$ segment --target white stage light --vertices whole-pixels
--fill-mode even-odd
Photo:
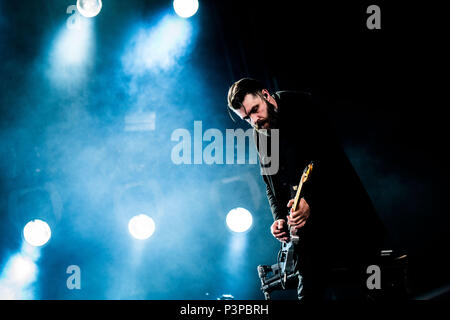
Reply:
[[[130,219],[128,226],[129,231],[132,236],[137,239],[143,240],[148,238],[151,237],[155,230],[155,224],[152,218],[144,214],[140,214]]]
[[[38,219],[36,219],[31,221],[26,224],[23,230],[23,235],[27,243],[33,246],[38,247],[42,246],[48,242],[51,236],[51,229],[47,223]]]
[[[22,285],[27,284],[33,282],[36,276],[37,271],[37,267],[35,263],[28,257],[19,254],[14,256],[10,262],[10,268],[8,272],[8,276],[9,280],[18,285]]]
[[[184,18],[188,18],[194,15],[197,11],[199,7],[199,5],[198,0],[174,0],[173,2],[173,6],[175,11],[180,17]]]
[[[95,16],[98,15],[101,10],[102,6],[102,1],[100,0],[77,0],[77,9],[79,13],[85,17],[90,18]]]
[[[251,226],[253,221],[251,213],[247,210],[243,208],[235,208],[237,209],[233,209],[227,214],[226,221],[227,225],[232,231],[237,232],[244,232],[248,230]]]
[[[9,258],[0,275],[0,300],[29,300],[34,299],[34,291],[31,286],[36,279],[37,278],[38,268],[34,261],[29,257],[20,253],[14,255]]]

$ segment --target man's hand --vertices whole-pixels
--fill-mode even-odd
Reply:
[[[270,228],[273,236],[278,240],[282,242],[286,242],[288,241],[290,236],[289,233],[287,224],[285,220],[283,219],[279,219],[275,221],[274,222]]]
[[[289,200],[288,205],[287,205],[290,209],[291,214],[287,216],[288,220],[288,225],[295,228],[297,230],[303,227],[305,224],[310,214],[310,208],[308,204],[303,197],[302,199],[301,197],[300,202],[298,208],[296,211],[292,211],[292,206],[294,201],[294,199]]]

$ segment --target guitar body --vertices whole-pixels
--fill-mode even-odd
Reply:
[[[289,274],[293,273],[295,270],[296,264],[295,249],[295,245],[291,240],[290,242],[282,244],[281,252],[282,260],[284,260],[282,271],[283,276],[285,277]]]
[[[289,230],[290,234],[290,241],[282,244],[278,256],[277,263],[271,266],[261,265],[258,266],[258,275],[261,281],[262,289],[266,300],[270,300],[270,292],[279,288],[286,289],[293,287],[294,283],[298,283],[298,278],[299,272],[296,265],[297,261],[296,252],[296,247],[301,239],[298,233],[298,230],[291,226]],[[293,202],[291,211],[297,211],[300,201],[300,197],[303,184],[308,178],[313,166],[312,161],[305,169],[303,173],[298,186],[296,195]]]
[[[280,273],[282,276],[282,282],[284,282],[283,286],[287,283],[288,279],[293,278],[294,274],[296,274],[296,264],[297,260],[296,253],[296,247],[300,240],[300,238],[298,234],[298,230],[292,227],[289,228],[290,234],[290,241],[282,244],[279,254],[278,259],[278,263],[281,263],[280,268]],[[300,202],[303,183],[307,181],[313,167],[312,161],[305,169],[303,173],[298,186],[296,195],[292,207],[292,211],[297,211]]]

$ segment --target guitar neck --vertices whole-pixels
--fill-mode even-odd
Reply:
[[[297,212],[300,201],[300,198],[301,192],[303,185],[303,174],[302,177],[298,186],[297,191],[295,196],[293,205],[292,206],[292,210]]]
[[[313,167],[313,163],[311,162],[305,169],[301,177],[297,190],[294,200],[293,206],[292,207],[293,211],[297,211],[299,205],[302,188],[305,181],[308,180],[309,176],[310,173]]]

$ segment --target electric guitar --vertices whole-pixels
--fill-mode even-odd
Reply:
[[[281,248],[278,255],[278,263],[280,266],[280,278],[282,287],[284,288],[287,281],[296,276],[295,271],[296,266],[295,247],[298,243],[300,239],[299,235],[296,233],[299,231],[292,227],[289,228],[290,236],[290,241],[282,244]],[[299,183],[294,200],[292,207],[292,211],[297,211],[300,202],[302,189],[304,183],[308,180],[310,175],[313,168],[313,162],[310,162],[304,170]]]

